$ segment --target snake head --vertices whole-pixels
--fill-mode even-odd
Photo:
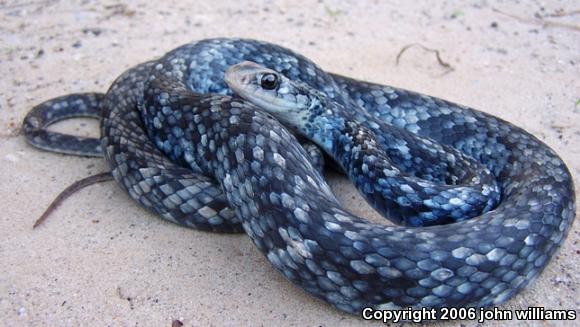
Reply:
[[[308,119],[311,115],[312,108],[318,99],[316,91],[305,84],[295,81],[291,81],[282,74],[276,71],[272,70],[250,61],[245,61],[238,64],[230,66],[226,71],[225,76],[225,81],[235,94],[250,102],[275,116],[288,126],[296,130],[301,130]]]

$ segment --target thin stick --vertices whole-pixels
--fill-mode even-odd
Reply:
[[[563,17],[576,15],[580,14],[580,10],[565,11],[561,10],[563,11],[557,11],[551,14],[547,14],[539,16],[542,18],[547,17]]]
[[[448,63],[442,60],[439,50],[429,48],[421,44],[417,43],[412,43],[414,44],[409,44],[403,47],[399,52],[396,57],[396,65],[398,65],[401,57],[409,48],[418,46],[419,47],[426,51],[430,52],[435,53],[437,61],[442,67],[453,70],[453,67]]]
[[[514,15],[500,10],[492,7],[492,11],[513,19],[517,20],[523,23],[540,25],[545,28],[551,28],[549,27],[558,28],[564,28],[569,29],[575,31],[580,31],[580,26],[573,25],[557,22],[552,21],[548,21],[541,19],[530,19]]]
[[[75,193],[86,187],[94,184],[113,180],[113,177],[110,172],[104,172],[106,173],[101,173],[84,178],[75,182],[63,190],[52,202],[40,217],[36,221],[33,226],[33,229],[37,227],[42,224],[53,211],[59,206],[68,198]]]

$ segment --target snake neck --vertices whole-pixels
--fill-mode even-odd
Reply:
[[[344,165],[343,159],[338,159],[344,157],[349,146],[349,140],[347,136],[355,128],[353,124],[360,126],[356,121],[354,116],[350,114],[342,105],[332,100],[325,97],[311,96],[308,109],[302,112],[302,118],[294,125],[299,133],[311,140],[319,146],[329,155],[337,160],[340,165]]]

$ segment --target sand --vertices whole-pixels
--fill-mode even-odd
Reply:
[[[185,229],[163,221],[138,206],[113,182],[87,188],[63,205],[43,226],[33,231],[30,226],[61,189],[78,179],[107,169],[102,159],[73,157],[43,152],[28,146],[19,131],[22,118],[33,105],[56,96],[74,92],[104,91],[123,70],[192,40],[221,36],[258,38],[290,47],[308,56],[326,70],[418,91],[474,107],[518,124],[544,141],[560,154],[576,177],[580,171],[580,18],[577,1],[522,1],[518,3],[499,1],[432,2],[428,1],[267,1],[263,3],[246,1],[134,1],[124,6],[115,1],[0,1],[0,202],[0,324],[14,326],[72,326],[77,324],[100,326],[170,326],[175,318],[188,326],[237,325],[302,325],[319,326],[369,325],[358,317],[342,313],[291,284],[259,253],[246,235],[221,235]],[[550,309],[579,309],[579,229],[576,223],[562,247],[543,274],[531,285],[500,308],[519,309],[538,305]],[[359,215],[376,216],[345,179],[330,174],[331,186],[348,208]],[[98,135],[97,122],[78,120],[60,124],[56,129],[83,135]],[[434,53],[413,46],[394,62],[400,49],[415,42],[439,51],[443,64],[438,62]],[[560,325],[556,321],[536,322],[513,322],[531,325]],[[438,324],[443,325],[476,325],[471,321]],[[489,322],[485,326],[499,326],[503,322]]]

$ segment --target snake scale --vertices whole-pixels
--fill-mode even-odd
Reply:
[[[237,39],[208,39],[178,47],[161,58],[129,69],[116,80],[106,94],[73,94],[44,102],[30,111],[22,126],[30,144],[51,151],[90,156],[104,155],[114,178],[134,200],[168,220],[195,229],[224,232],[245,231],[263,254],[284,276],[310,293],[344,311],[355,313],[366,307],[385,309],[420,307],[492,306],[504,302],[538,276],[566,236],[575,216],[575,198],[572,177],[562,160],[546,145],[520,128],[491,115],[422,94],[327,73],[306,58],[283,47],[260,41]],[[370,203],[393,220],[410,226],[391,226],[370,222],[349,212],[337,201],[319,171],[323,155],[310,144],[305,151],[291,131],[301,136],[308,136],[326,152],[325,157],[347,174]],[[46,131],[47,126],[57,121],[80,116],[101,118],[101,139],[85,139]],[[236,83],[252,82],[251,77],[261,76],[262,88],[275,90],[270,99],[279,107],[273,108],[256,93],[234,90]],[[302,125],[284,127],[279,123],[297,121],[282,110],[291,102],[319,115],[304,117]],[[256,72],[245,73],[242,61],[254,62]],[[223,81],[227,69],[245,78]],[[258,73],[268,68],[285,83],[283,88],[270,74]],[[324,115],[330,111],[345,115],[343,119]],[[390,160],[388,165],[381,163],[381,157]]]

